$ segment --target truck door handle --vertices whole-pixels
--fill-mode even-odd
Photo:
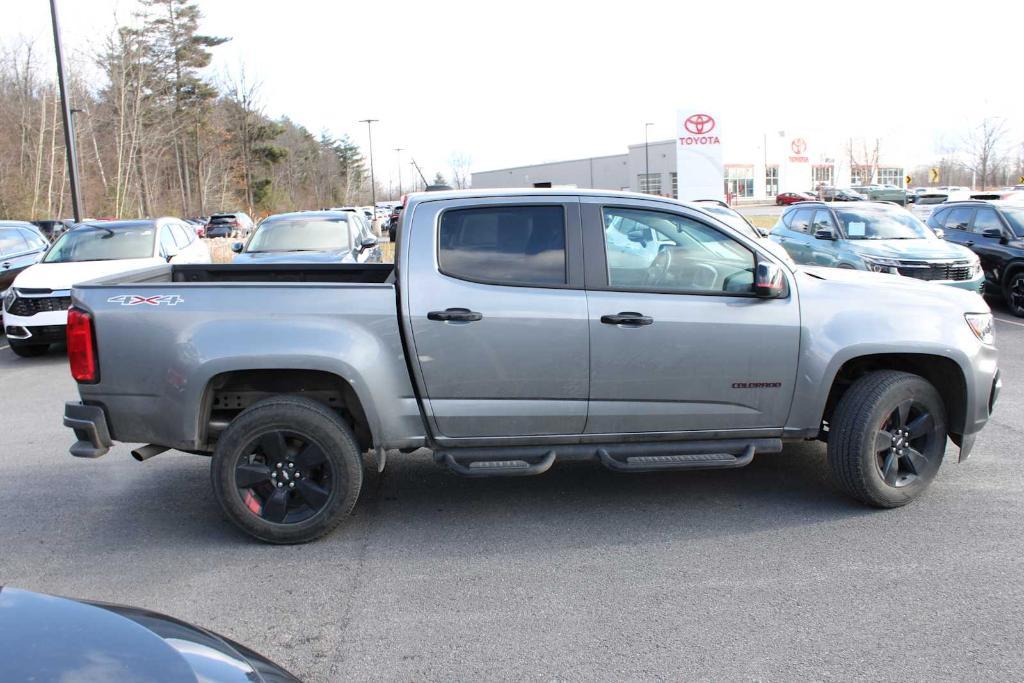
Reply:
[[[963,245],[969,247],[973,246],[976,243],[972,240],[968,240],[964,242]]]
[[[442,311],[434,311],[428,312],[427,316],[428,320],[448,322],[467,322],[478,321],[482,319],[482,314],[465,308],[449,308]]]
[[[640,326],[653,325],[654,319],[637,312],[620,312],[619,314],[609,315],[603,315],[600,319],[601,323],[615,325]]]
[[[4,269],[8,269],[10,268],[12,264],[9,262],[5,262],[1,265]]]

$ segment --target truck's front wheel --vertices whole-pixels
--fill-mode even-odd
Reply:
[[[869,505],[885,508],[898,507],[911,501],[924,491],[938,472],[944,453],[947,433],[944,404],[937,390],[920,376],[898,371],[877,371],[861,377],[843,395],[832,416],[828,442],[828,460],[836,482],[848,494]]]
[[[362,482],[362,462],[359,448],[351,430],[337,414],[321,404],[302,397],[280,396],[258,402],[238,415],[221,436],[212,460],[211,473],[215,495],[230,520],[247,533],[263,541],[284,544],[308,542],[332,530],[350,513],[358,497]]]

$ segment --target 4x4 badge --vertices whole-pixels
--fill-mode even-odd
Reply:
[[[150,296],[134,295],[118,295],[107,299],[107,303],[119,303],[125,306],[132,306],[142,304],[158,306],[158,305],[165,304],[173,306],[185,300],[180,296],[175,294],[173,295],[154,295]]]

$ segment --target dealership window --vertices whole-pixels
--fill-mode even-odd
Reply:
[[[671,178],[671,196],[674,198],[678,198],[678,175],[675,171],[670,174]]]
[[[777,195],[779,191],[778,186],[778,166],[767,166],[765,174],[766,196],[771,197]]]
[[[734,197],[752,197],[754,180],[753,166],[727,166],[725,170],[726,172],[726,193]]]
[[[497,206],[471,209],[455,209],[444,212],[440,223],[438,258],[441,272],[453,277],[481,282],[540,286],[566,284],[565,223],[563,206]]]
[[[817,189],[820,185],[833,186],[833,169],[832,165],[815,165],[812,170],[812,189]]]
[[[901,167],[879,167],[878,172],[878,184],[890,184],[899,187],[903,187],[904,183],[904,169]]]
[[[851,185],[865,185],[870,183],[872,178],[871,167],[851,166]]]
[[[661,193],[661,173],[653,173],[649,174],[638,174],[640,192],[658,195]]]

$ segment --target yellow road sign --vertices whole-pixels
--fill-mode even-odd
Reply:
[[[906,175],[905,178],[905,185],[909,186],[912,182],[912,178],[910,175]]]
[[[1024,175],[1020,175],[1022,176],[1019,176],[1018,181],[1020,184],[1024,184]]]
[[[934,167],[930,169],[930,183],[936,183],[940,182],[940,169]]]

